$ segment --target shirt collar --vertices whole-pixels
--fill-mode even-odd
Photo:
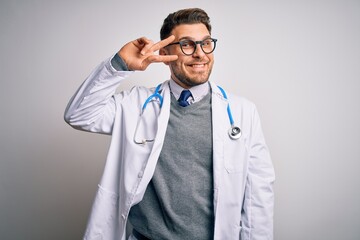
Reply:
[[[192,99],[189,101],[192,103],[200,101],[203,97],[209,93],[209,91],[210,87],[208,82],[205,82],[205,83],[198,85],[194,86],[189,89],[192,95]],[[179,99],[181,92],[185,89],[179,85],[172,79],[170,79],[169,83],[171,91],[177,101]]]

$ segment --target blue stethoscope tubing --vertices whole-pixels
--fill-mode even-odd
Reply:
[[[228,116],[230,123],[231,126],[228,132],[230,138],[234,140],[238,139],[241,137],[242,133],[240,128],[236,126],[235,126],[232,114],[230,107],[230,105],[228,102],[227,109]],[[160,94],[160,89],[162,84],[159,84],[155,89],[154,93],[147,98],[142,107],[142,114],[145,110],[147,105],[152,99],[156,98],[159,100],[160,108],[162,108],[163,102],[163,98]],[[222,93],[223,96],[227,101],[228,99],[227,95],[224,89],[219,86],[218,87]],[[144,140],[141,142],[138,143],[144,143],[144,141],[154,141],[152,140]]]
[[[160,94],[159,92],[162,84],[159,84],[156,88],[153,94],[148,97],[144,103],[142,107],[142,111],[143,113],[148,103],[154,98],[158,98],[160,103],[160,108],[162,108],[163,102],[163,98]]]
[[[229,102],[227,106],[227,111],[231,127],[228,132],[230,138],[234,140],[238,139],[240,138],[242,133],[241,134],[241,129],[239,127],[235,126],[232,114],[230,107],[230,106]],[[218,87],[222,93],[223,97],[227,100],[228,100],[227,95],[224,89],[219,86]]]

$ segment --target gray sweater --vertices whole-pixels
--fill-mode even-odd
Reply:
[[[151,239],[169,239],[173,240],[180,239],[208,240],[213,238],[214,221],[213,202],[213,185],[212,142],[211,109],[211,94],[209,94],[200,101],[186,107],[179,106],[175,98],[172,96],[170,117],[163,148],[158,161],[154,175],[146,190],[143,200],[132,208],[129,215],[129,220],[136,230]]]

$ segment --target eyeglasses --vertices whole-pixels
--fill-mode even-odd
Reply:
[[[168,46],[172,45],[179,44],[181,49],[184,54],[189,56],[194,54],[196,50],[197,44],[200,44],[200,46],[202,50],[205,54],[209,54],[213,52],[215,50],[217,39],[211,38],[207,38],[207,39],[200,41],[193,41],[188,39],[179,41],[180,42],[175,42],[168,45]]]

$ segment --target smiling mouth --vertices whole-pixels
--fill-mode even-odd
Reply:
[[[200,64],[198,63],[196,64],[189,64],[188,66],[192,67],[193,68],[204,68],[206,64],[204,63]]]

